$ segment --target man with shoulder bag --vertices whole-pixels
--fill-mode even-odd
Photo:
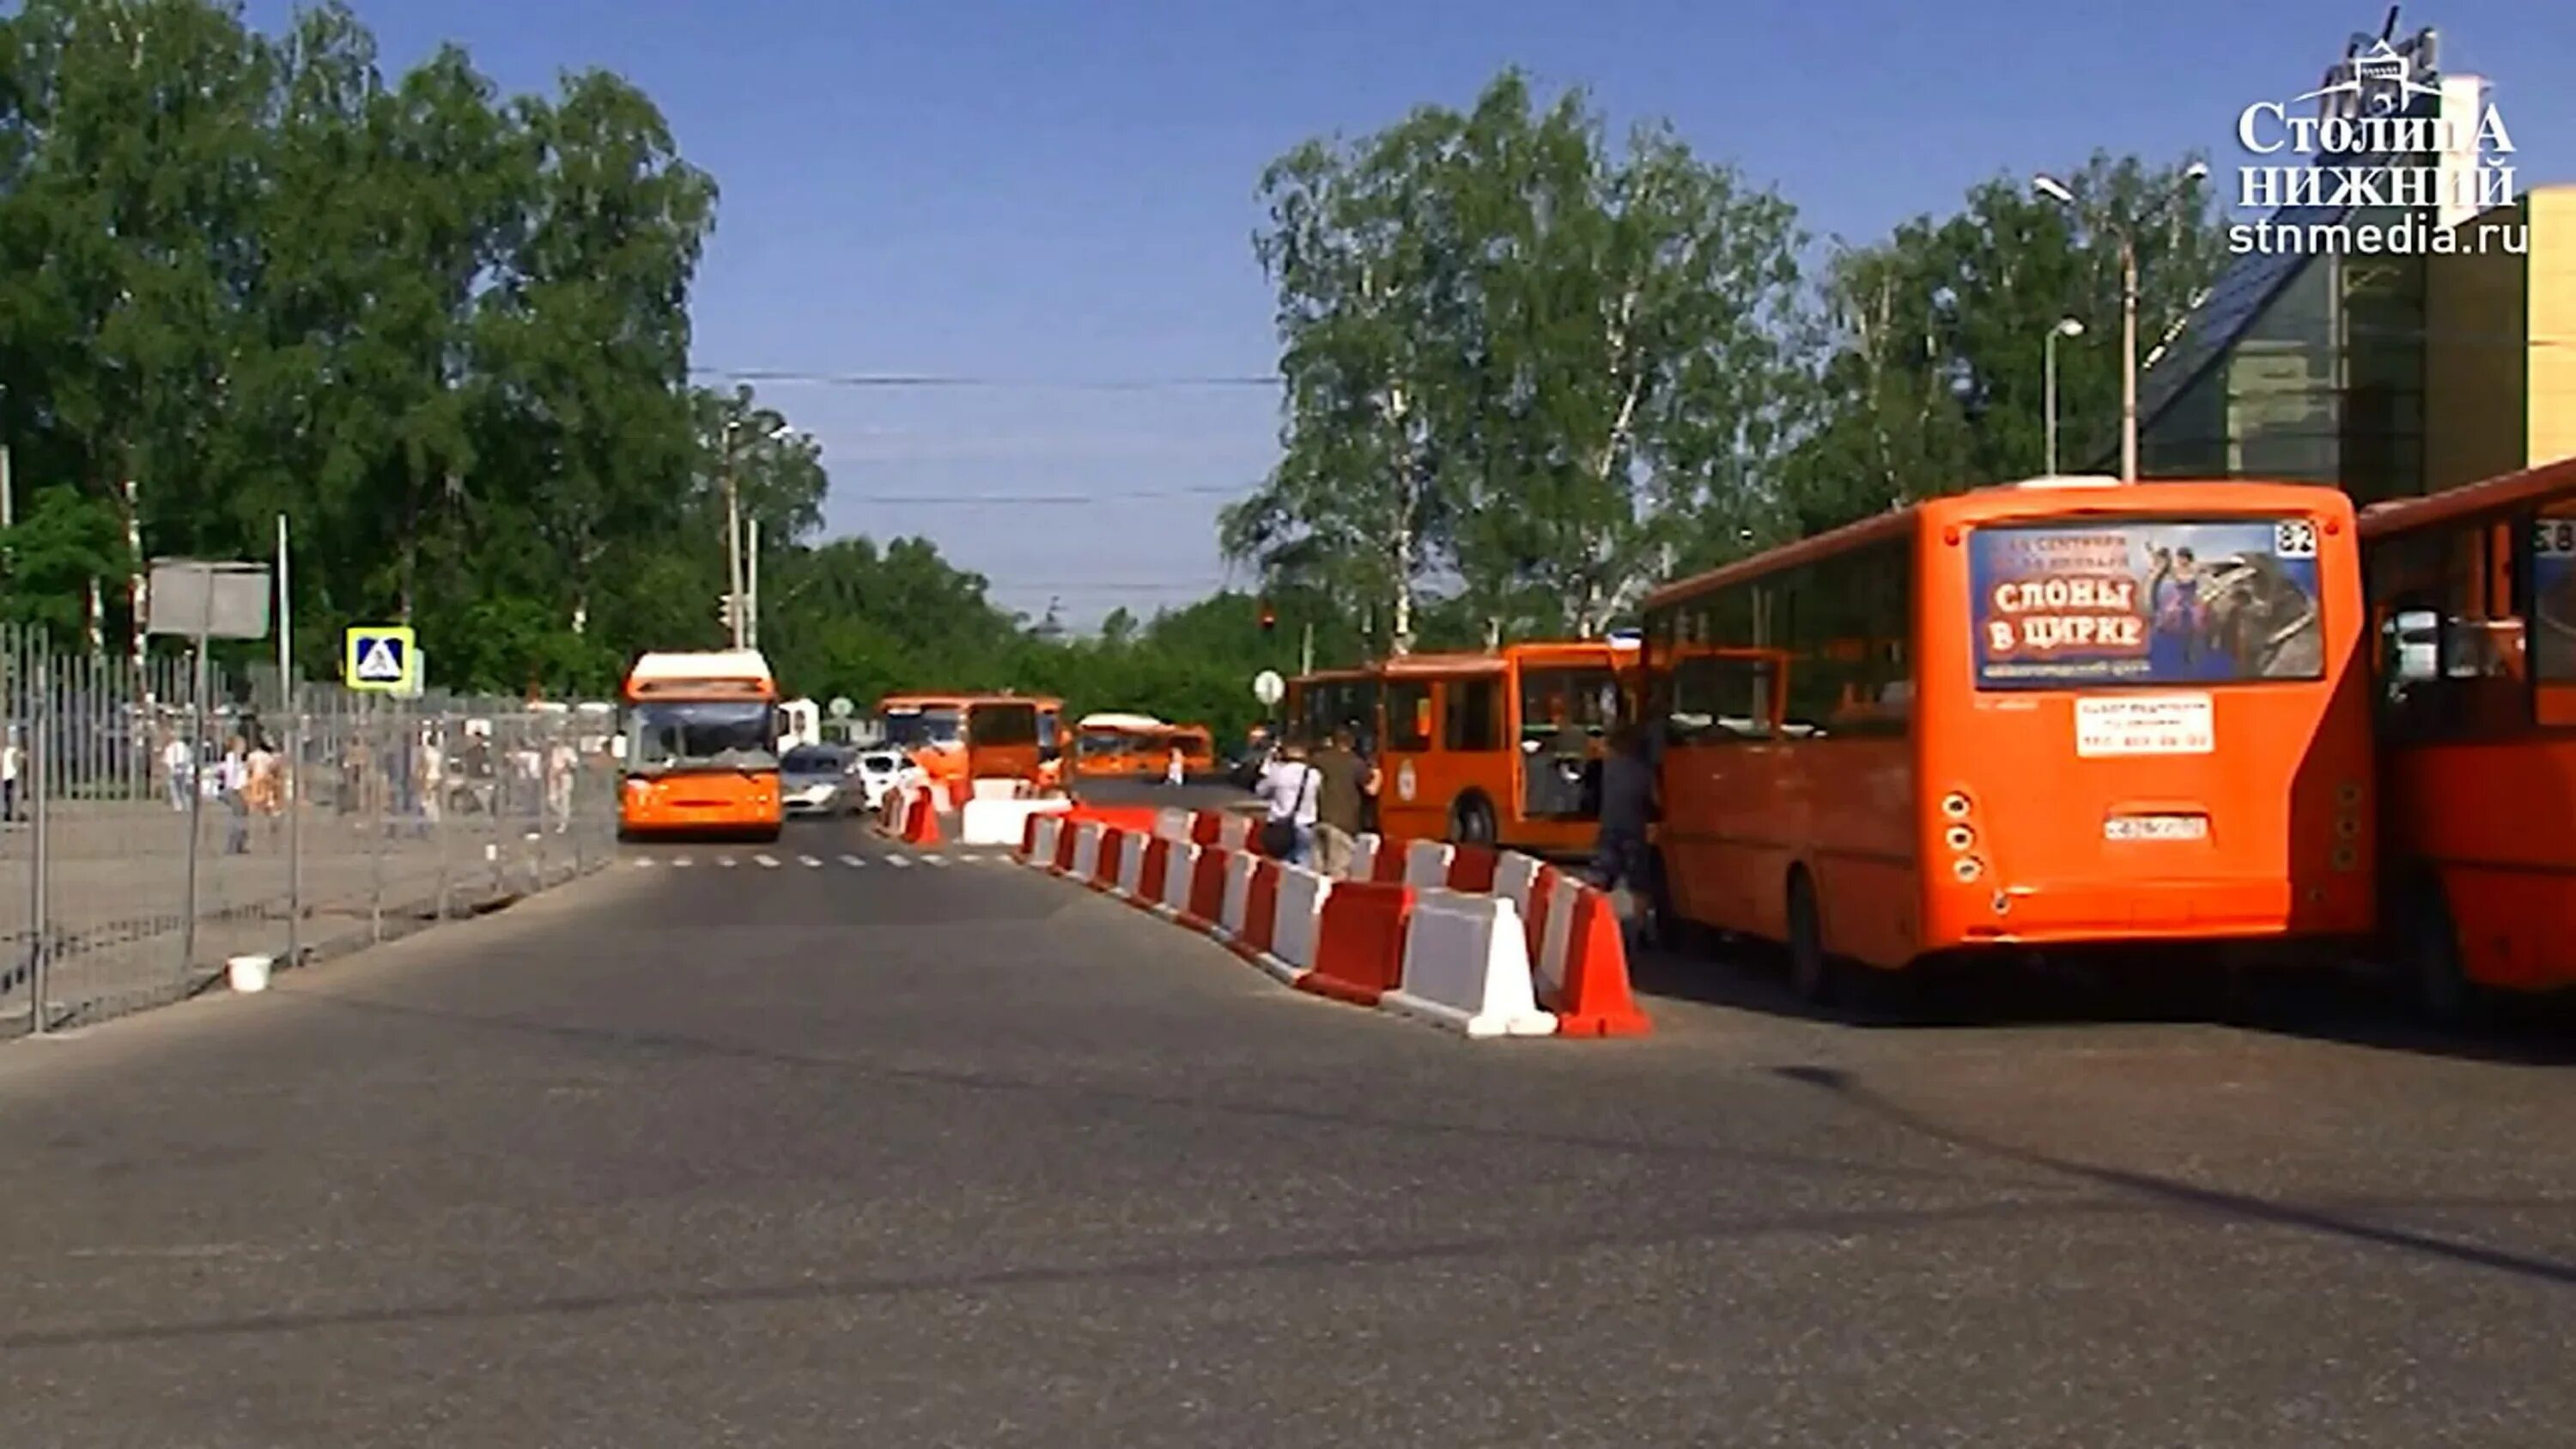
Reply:
[[[1259,792],[1267,807],[1259,841],[1264,854],[1290,864],[1312,864],[1321,775],[1309,761],[1302,741],[1290,741],[1262,776]]]

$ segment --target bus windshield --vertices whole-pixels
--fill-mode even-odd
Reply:
[[[1092,758],[1111,757],[1127,753],[1129,746],[1129,737],[1119,732],[1085,731],[1079,737],[1078,748],[1081,755]]]
[[[2108,687],[2324,679],[2327,656],[2319,597],[2316,526],[2308,519],[2068,521],[1978,529],[1970,538],[1969,567],[1977,685],[1982,690]]]
[[[884,718],[884,744],[898,749],[909,750],[931,745],[955,744],[962,738],[961,712],[952,708],[889,711]]]
[[[777,765],[774,706],[760,701],[645,701],[634,706],[630,731],[629,764],[637,771],[659,771],[692,766],[709,766],[731,769],[775,769]]]

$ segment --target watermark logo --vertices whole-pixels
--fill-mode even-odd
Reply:
[[[2448,226],[2514,201],[2514,143],[2500,112],[2480,96],[2447,93],[2430,71],[2429,47],[2393,46],[2383,37],[2355,47],[2321,87],[2289,101],[2258,101],[2239,112],[2238,143],[2257,160],[2239,167],[2236,206],[2274,213],[2286,208],[2342,209],[2379,215],[2330,223],[2266,220],[2230,226],[2229,248],[2237,253],[2286,251],[2415,254],[2524,249],[2527,239],[2519,222]],[[2293,111],[2313,104],[2313,115]]]

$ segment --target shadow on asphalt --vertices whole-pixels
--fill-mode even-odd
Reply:
[[[2184,1182],[2170,1177],[2081,1162],[2015,1146],[1940,1125],[1874,1092],[1846,1070],[1818,1064],[1774,1068],[1775,1075],[1821,1090],[1852,1109],[1919,1136],[1992,1159],[2009,1162],[2084,1181],[2188,1211],[2293,1228],[2559,1284],[2576,1284],[2576,1263],[2489,1247],[2363,1220],[2348,1210],[2334,1211]]]
[[[1789,986],[1783,954],[1760,943],[1728,944],[1711,955],[1646,949],[1631,959],[1632,984],[1646,995],[1783,1018],[1878,1029],[1936,1027],[1998,1029],[2154,1023],[2209,1024],[2386,1051],[2508,1065],[2576,1066],[2576,996],[2504,1002],[2473,1026],[2437,1027],[2419,1019],[2402,993],[2384,979],[2342,971],[2250,976],[2232,999],[2212,976],[2185,977],[2171,982],[2073,977],[2000,967],[1940,972],[1915,983],[1876,978],[1877,989],[1853,1004],[1821,1007],[1802,1001]]]

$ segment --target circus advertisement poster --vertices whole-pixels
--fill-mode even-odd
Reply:
[[[2090,687],[2323,678],[2325,643],[2318,602],[2317,527],[2307,519],[2137,521],[1989,528],[1971,535],[1970,560],[1978,686],[1990,689]]]

